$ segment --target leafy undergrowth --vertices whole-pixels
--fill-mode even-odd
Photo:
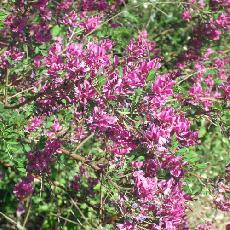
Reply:
[[[229,104],[229,12],[228,1],[105,1],[42,1],[4,1],[0,14],[0,229],[108,229],[132,230],[136,229],[169,230],[200,229],[198,230],[224,229],[230,222],[229,212],[230,208],[230,181]]]

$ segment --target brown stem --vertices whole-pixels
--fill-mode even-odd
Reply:
[[[62,85],[54,89],[50,89],[43,92],[39,92],[36,94],[24,100],[24,101],[17,104],[11,105],[7,105],[5,104],[4,108],[7,109],[17,109],[25,105],[30,103],[30,102],[34,101],[39,98],[46,95],[53,93],[57,90],[60,90],[61,88],[66,86],[66,83],[63,83]]]
[[[101,172],[100,177],[100,209],[99,213],[100,219],[100,223],[102,226],[103,220],[103,189],[102,185],[103,181],[103,175]]]
[[[63,149],[61,149],[60,152],[71,157],[72,159],[83,162],[83,163],[88,165],[94,169],[94,170],[99,171],[101,170],[101,168],[94,164],[89,162],[89,160],[88,160],[84,157],[80,155],[75,153],[71,153],[70,151]]]
[[[5,105],[4,108],[7,109],[17,109],[25,105],[30,103],[30,102],[34,101],[40,97],[41,97],[47,93],[48,92],[41,92],[31,97],[26,99],[22,102],[17,104],[11,105]]]
[[[2,160],[0,160],[0,165],[1,163],[4,167],[9,168],[14,167],[12,165]]]
[[[8,98],[8,92],[9,78],[9,69],[7,69],[6,72],[5,87],[5,96],[4,103],[7,104]]]

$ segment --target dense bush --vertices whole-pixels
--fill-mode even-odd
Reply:
[[[0,43],[0,85],[2,93],[0,107],[0,151],[0,190],[1,201],[0,214],[0,225],[2,229],[153,229],[219,229],[224,226],[213,222],[208,218],[191,221],[189,207],[201,196],[209,201],[208,208],[212,210],[218,209],[225,213],[230,212],[230,203],[229,128],[229,105],[230,93],[228,32],[230,27],[230,4],[228,0],[197,1],[121,1],[89,0],[75,1],[71,0],[55,1],[42,0],[34,1],[15,0],[3,2],[0,17],[1,24]]]

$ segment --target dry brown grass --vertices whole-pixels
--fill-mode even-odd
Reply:
[[[199,195],[201,196],[196,197],[196,200],[189,203],[190,210],[187,212],[189,220],[189,225],[191,228],[193,230],[197,229],[197,226],[210,220],[213,224],[213,228],[216,230],[225,230],[227,224],[230,224],[230,213],[224,212],[221,211],[216,209],[214,204],[213,203],[213,198],[210,196]]]

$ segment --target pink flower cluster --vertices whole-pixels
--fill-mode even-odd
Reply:
[[[126,207],[129,203],[124,202],[122,207],[125,214],[134,220],[133,225],[134,226],[143,220],[147,221],[154,217],[157,221],[158,224],[150,224],[147,229],[173,229],[182,228],[187,229],[186,226],[185,216],[186,202],[191,199],[191,198],[184,193],[182,189],[182,182],[180,181],[183,177],[184,171],[183,167],[186,166],[186,162],[183,162],[181,157],[176,157],[175,155],[163,152],[159,154],[155,159],[150,156],[148,160],[142,161],[136,161],[132,163],[133,170],[134,188],[136,197],[133,197],[133,204],[136,208],[135,214],[127,212],[130,210]],[[168,179],[161,179],[160,176],[163,173],[168,174]],[[120,225],[118,225],[118,230]]]
[[[43,175],[45,173],[49,173],[50,171],[50,165],[53,161],[54,159],[54,155],[58,150],[61,146],[61,144],[59,140],[51,140],[46,143],[45,148],[41,151],[39,150],[31,152],[28,153],[27,171],[28,173],[27,177],[23,178],[21,182],[17,183],[14,188],[14,193],[20,201],[26,198],[33,193],[34,189],[33,183],[34,181],[34,177],[37,176]]]
[[[43,118],[41,117],[32,117],[32,118],[28,123],[28,124],[25,130],[29,132],[31,132],[35,130],[40,127],[43,121]]]
[[[179,59],[177,64],[179,68],[183,68],[186,62],[191,62],[189,61],[195,60],[200,57],[202,46],[208,41],[217,41],[221,39],[222,33],[229,32],[230,28],[229,11],[229,0],[217,1],[210,1],[209,4],[204,1],[190,0],[185,5],[186,10],[182,14],[182,18],[186,21],[192,21],[193,17],[195,21],[197,19],[195,26],[192,27],[192,37],[189,44],[187,51],[183,53]],[[199,16],[202,12],[205,7],[209,9],[212,13],[209,18],[209,21],[205,21]],[[193,16],[194,13],[194,18]]]
[[[194,105],[202,105],[207,112],[213,106],[214,102],[219,100],[223,97],[226,98],[230,97],[228,92],[229,88],[228,71],[227,66],[230,60],[227,56],[223,55],[221,59],[220,58],[216,58],[212,60],[212,63],[206,64],[207,60],[207,55],[204,56],[200,58],[194,63],[196,75],[192,79],[193,84],[189,90],[189,95],[191,98],[190,103]],[[209,54],[208,55],[210,60],[212,59]],[[218,81],[220,83],[214,83]],[[206,54],[211,51],[209,50]]]
[[[16,195],[18,199],[22,200],[24,199],[33,193],[34,189],[33,184],[34,179],[33,176],[28,176],[24,178],[21,181],[16,184],[13,191],[15,195]]]
[[[20,51],[17,47],[13,47],[8,50],[4,52],[3,53],[0,57],[0,68],[4,69],[10,66],[9,61],[14,61],[14,63],[21,61],[24,57],[24,52]]]
[[[33,100],[37,116],[31,117],[25,130],[30,133],[37,130],[46,141],[41,149],[36,146],[28,155],[27,170],[28,176],[15,186],[14,192],[18,199],[23,200],[33,193],[33,181],[35,176],[49,175],[51,165],[55,160],[58,151],[62,146],[79,142],[89,134],[93,134],[96,140],[103,145],[103,150],[110,158],[110,167],[120,168],[125,165],[126,155],[142,155],[144,160],[136,160],[131,163],[131,175],[129,183],[132,187],[128,197],[121,193],[118,202],[122,212],[124,223],[116,225],[118,229],[137,229],[138,224],[147,222],[147,229],[157,230],[164,229],[170,230],[187,229],[186,212],[187,202],[192,199],[183,190],[187,163],[178,153],[171,150],[173,143],[177,141],[178,145],[177,149],[197,144],[198,133],[191,128],[191,123],[183,109],[187,105],[204,108],[205,113],[210,111],[216,101],[228,99],[230,90],[228,72],[226,67],[230,59],[222,52],[209,49],[202,56],[204,40],[219,40],[223,30],[229,30],[229,15],[225,13],[220,14],[216,19],[212,18],[206,23],[197,24],[187,52],[183,53],[178,60],[176,68],[169,72],[161,71],[162,62],[155,42],[148,41],[147,31],[140,32],[137,39],[132,39],[124,50],[123,57],[113,54],[114,42],[108,39],[87,41],[86,35],[93,32],[101,23],[103,14],[117,8],[123,2],[109,3],[103,0],[92,1],[84,0],[74,9],[72,0],[64,1],[57,1],[40,0],[31,4],[27,12],[23,3],[19,1],[15,4],[16,14],[8,16],[5,20],[5,26],[2,32],[5,37],[13,37],[15,44],[24,43],[28,44],[28,50],[32,57],[33,74],[25,78],[25,82],[33,85],[38,91]],[[24,54],[19,47],[11,46],[0,57],[0,68],[4,70],[10,67],[10,61],[18,62],[24,58]],[[88,187],[87,194],[94,195],[93,189],[98,182],[98,178],[90,177],[82,166],[79,175],[75,176],[71,187],[76,191],[81,190],[81,178],[86,178]],[[229,201],[226,195],[228,188],[225,184],[219,184],[217,196],[215,202],[217,207],[225,211],[230,211]],[[203,9],[205,5],[204,1],[189,0],[186,10],[183,14],[183,20],[188,21],[193,19],[193,12],[199,7]],[[64,138],[58,134],[66,128],[57,117],[64,111],[72,114],[66,130],[70,130]],[[210,3],[213,13],[219,7],[224,7],[228,1],[215,0]],[[47,51],[34,55],[34,49],[40,42],[48,46]],[[59,23],[60,31],[66,35],[63,37],[53,36],[51,28],[55,28],[56,22]],[[186,84],[186,95],[177,93],[175,88],[187,79]],[[184,66],[192,69],[192,75],[184,80],[182,75],[186,73]],[[50,116],[55,118],[51,126],[46,129],[43,125]],[[85,162],[90,162],[93,157],[87,156]],[[36,14],[40,20],[31,20]],[[229,181],[229,170],[225,181]],[[220,54],[220,58],[212,57]],[[22,17],[20,12],[25,12]],[[42,126],[42,131],[37,129]]]
[[[38,150],[33,152],[29,152],[28,154],[28,158],[27,169],[28,173],[33,174],[31,173],[39,175],[46,173],[49,173],[49,168],[51,163],[52,163],[54,155],[60,149],[61,145],[60,141],[58,140],[51,140],[47,142],[43,150],[42,151]]]

